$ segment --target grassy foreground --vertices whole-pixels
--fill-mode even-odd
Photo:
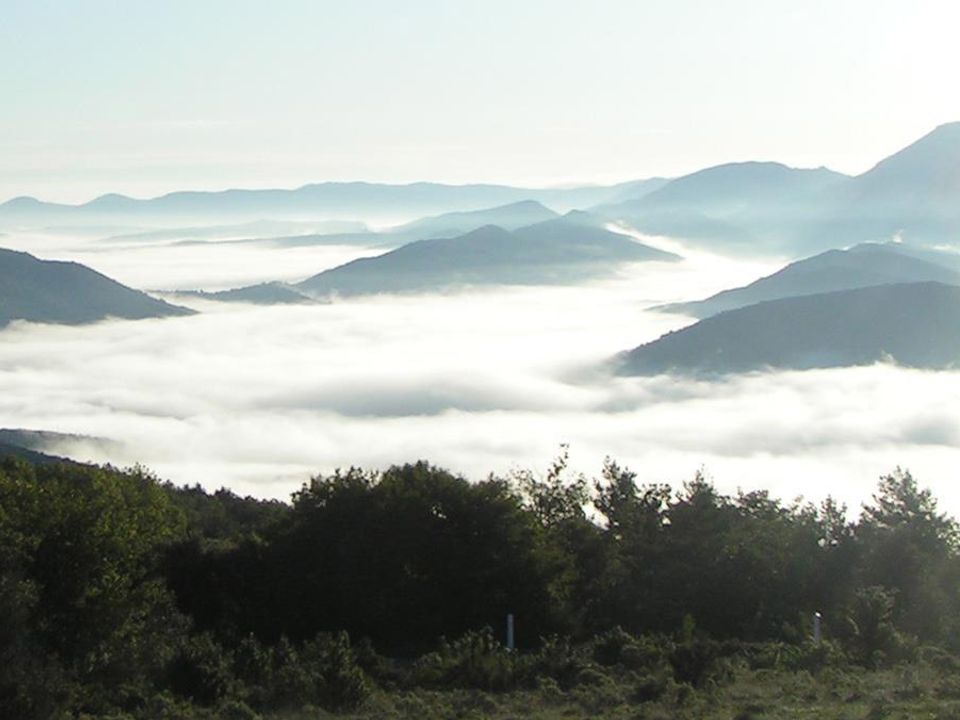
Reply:
[[[701,690],[685,685],[672,685],[659,699],[643,701],[637,694],[637,682],[628,678],[618,681],[604,681],[563,692],[549,684],[535,691],[516,692],[499,695],[474,691],[393,693],[374,693],[361,711],[342,718],[459,718],[528,718],[550,720],[565,718],[608,718],[612,720],[662,720],[685,719],[748,720],[800,718],[861,719],[920,719],[943,720],[960,718],[960,681],[923,665],[910,665],[886,671],[826,671],[815,677],[806,671],[791,672],[741,669],[728,684],[710,684]],[[324,712],[307,711],[281,717],[303,719],[327,716]]]
[[[555,677],[542,676],[533,681],[534,686],[497,691],[466,687],[469,682],[495,679],[501,670],[495,657],[503,658],[502,648],[475,663],[472,668],[460,667],[462,687],[438,689],[407,685],[411,677],[427,678],[422,669],[408,668],[396,675],[396,667],[388,672],[404,685],[386,689],[371,679],[363,698],[353,709],[333,712],[311,704],[258,714],[242,701],[233,699],[205,709],[168,695],[155,697],[149,710],[136,716],[190,720],[282,720],[313,720],[324,718],[347,720],[416,719],[476,720],[606,718],[613,720],[663,720],[684,719],[747,720],[808,718],[848,720],[913,719],[947,720],[960,719],[960,664],[955,657],[933,648],[919,649],[914,660],[878,670],[826,659],[827,652],[779,658],[781,648],[788,655],[796,648],[767,646],[757,654],[737,654],[709,661],[696,683],[677,682],[676,669],[629,668],[629,656],[607,666],[594,660],[569,666],[575,673],[562,686]],[[812,660],[813,669],[783,669],[782,665]],[[452,677],[446,674],[441,681],[450,682]],[[780,667],[757,667],[771,663]]]

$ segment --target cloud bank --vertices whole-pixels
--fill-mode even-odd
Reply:
[[[704,466],[722,490],[766,488],[782,498],[835,496],[854,507],[871,495],[878,476],[900,465],[910,468],[954,512],[960,511],[960,492],[949,473],[960,459],[960,373],[915,371],[884,365],[854,369],[758,373],[715,382],[667,377],[623,378],[610,376],[602,367],[609,356],[689,323],[691,319],[645,310],[652,305],[700,297],[769,272],[771,266],[728,261],[700,254],[683,263],[637,265],[610,280],[576,288],[513,288],[416,297],[383,296],[314,306],[262,307],[196,302],[202,314],[187,318],[60,327],[15,323],[0,335],[0,425],[99,436],[121,441],[123,450],[108,453],[96,443],[74,443],[61,450],[92,461],[140,462],[174,482],[226,487],[260,496],[285,497],[312,474],[350,465],[374,467],[423,458],[474,478],[519,467],[544,468],[562,443],[570,443],[574,468],[596,474],[605,455],[634,468],[642,481],[680,484]],[[302,255],[248,268],[251,258],[225,245],[208,271],[210,288],[226,282],[241,268],[258,282],[283,263],[307,276],[319,268]],[[156,264],[147,253],[118,249],[98,254],[120,267],[127,252],[141,260],[142,286],[167,286],[182,279],[175,250],[155,248]]]

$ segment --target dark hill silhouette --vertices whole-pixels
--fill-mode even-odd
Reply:
[[[80,324],[94,322],[110,317],[130,319],[153,318],[193,314],[191,310],[175,306],[123,285],[79,263],[40,260],[29,254],[0,248],[0,327],[16,319],[45,323]]]
[[[76,464],[71,459],[47,454],[20,446],[0,441],[0,461],[11,457],[18,458],[37,465],[43,465],[63,463]]]
[[[255,285],[220,291],[179,291],[175,294],[222,302],[235,302],[267,305],[313,303],[314,299],[308,297],[291,286],[281,282],[270,282]]]
[[[600,228],[597,219],[584,213],[571,213],[566,216],[511,231],[495,226],[487,226],[458,237],[417,241],[376,257],[359,259],[316,275],[299,284],[297,288],[314,296],[359,294],[385,292],[422,292],[459,285],[512,284],[546,284],[568,282],[610,272],[618,263],[654,260],[677,260],[677,256],[644,245],[627,236]]]
[[[682,313],[702,318],[724,311],[776,299],[886,284],[933,281],[960,286],[960,272],[901,252],[896,245],[862,244],[846,250],[831,250],[790,264],[775,273],[743,287],[724,291],[704,300],[661,306],[659,310]]]
[[[717,374],[773,368],[801,369],[864,365],[890,359],[904,366],[935,369],[956,367],[960,360],[960,288],[935,282],[878,286],[764,302],[713,316],[623,354],[618,359],[621,374],[648,375],[667,373],[692,374]]]
[[[114,441],[101,437],[17,428],[0,428],[0,458],[11,455],[33,462],[51,463],[56,462],[75,462],[67,456],[59,454],[65,452],[62,448],[72,445],[92,446],[103,452],[119,451],[121,445]]]

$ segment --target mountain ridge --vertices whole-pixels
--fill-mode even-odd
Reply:
[[[630,237],[601,228],[601,221],[586,214],[570,214],[511,231],[490,224],[457,237],[419,240],[375,257],[358,259],[310,277],[294,287],[315,297],[336,294],[366,294],[380,292],[417,292],[459,285],[522,284],[554,284],[605,273],[619,262],[654,260],[678,260],[677,256],[642,244]]]
[[[653,308],[660,311],[682,313],[701,319],[717,313],[771,300],[886,284],[929,281],[960,285],[960,272],[924,259],[898,252],[895,246],[865,243],[845,250],[833,249],[792,263],[745,286],[722,291],[703,300],[670,304]]]
[[[960,287],[928,282],[876,286],[773,300],[719,313],[619,355],[615,360],[617,372],[626,375],[678,374],[683,375],[719,375],[775,369],[805,369],[858,366],[890,361],[912,368],[947,369],[960,366]]]

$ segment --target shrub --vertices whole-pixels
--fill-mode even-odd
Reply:
[[[213,706],[227,694],[231,684],[231,676],[226,657],[218,644],[207,633],[188,639],[169,663],[166,673],[167,682],[171,690],[178,696],[202,706]]]
[[[494,637],[490,627],[480,631],[472,631],[451,642],[442,639],[439,650],[424,656],[418,660],[414,668],[415,683],[425,687],[446,688],[454,687],[492,691],[503,691],[516,687],[518,676],[516,669],[516,656],[505,649]]]

